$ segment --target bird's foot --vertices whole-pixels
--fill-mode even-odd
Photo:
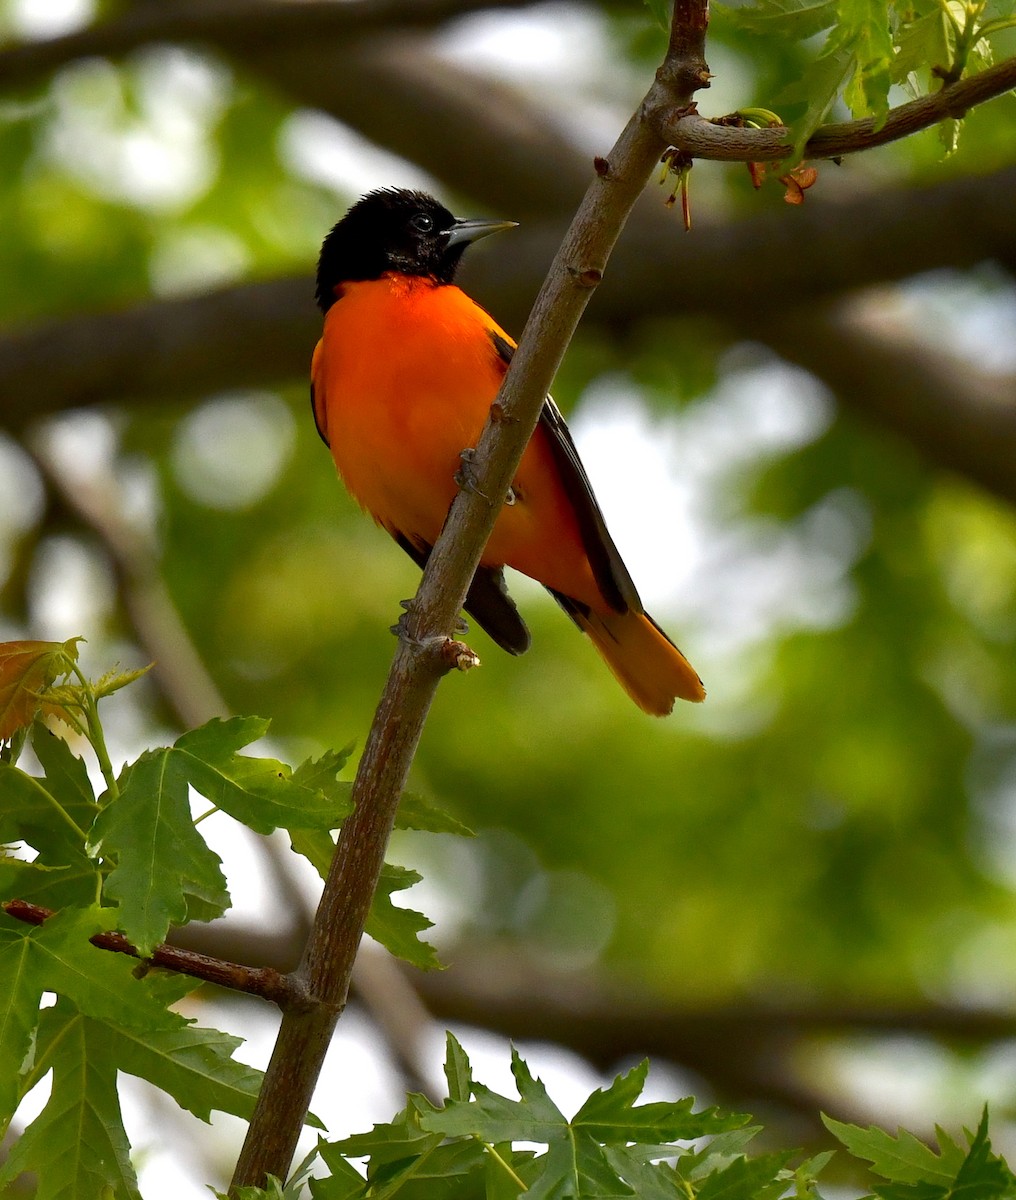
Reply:
[[[479,489],[473,465],[476,455],[475,448],[465,448],[460,453],[460,466],[453,477],[456,484],[460,489],[478,494],[489,504],[491,503],[489,497]]]
[[[454,475],[454,481],[462,490],[474,492],[482,497],[489,504],[493,503],[489,497],[479,489],[473,467],[476,451],[472,448],[466,448],[459,453],[461,465]],[[514,487],[509,487],[504,502],[506,506],[514,506],[518,499],[518,493]]]
[[[397,636],[401,641],[422,651],[436,655],[444,665],[444,670],[455,669],[464,672],[480,665],[480,658],[469,646],[455,638],[444,635],[436,635],[420,638],[409,632],[408,626],[413,607],[413,600],[402,600],[399,605],[405,610],[396,624],[391,627],[391,632]],[[468,623],[459,616],[454,623],[453,629],[456,634],[468,632]]]
[[[397,623],[390,627],[390,633],[417,646],[423,646],[447,640],[442,634],[423,639],[418,638],[409,632],[408,624],[414,605],[414,600],[410,599],[399,600],[399,606],[404,610]],[[457,616],[453,624],[453,633],[457,635],[469,633],[469,623],[461,616]]]

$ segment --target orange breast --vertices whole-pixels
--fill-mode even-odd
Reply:
[[[336,465],[351,495],[387,530],[434,544],[457,489],[454,478],[463,448],[474,447],[506,370],[490,338],[491,331],[511,341],[481,308],[455,286],[437,286],[425,279],[385,275],[379,280],[345,284],[341,298],[329,308],[313,367],[315,395]],[[582,546],[575,514],[554,467],[546,436],[539,429],[525,452],[516,477],[517,503],[502,510],[482,559],[488,565],[508,565],[595,608],[604,607]]]

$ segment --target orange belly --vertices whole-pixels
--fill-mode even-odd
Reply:
[[[424,279],[385,278],[345,284],[341,298],[329,308],[314,365],[315,398],[336,465],[350,493],[388,532],[433,545],[456,491],[461,450],[475,446],[505,372],[489,332],[510,340],[481,308],[454,286],[437,286]],[[606,609],[585,554],[573,508],[558,476],[545,435],[538,429],[524,454],[515,479],[516,504],[503,507],[481,560],[487,565],[507,565],[598,610]]]

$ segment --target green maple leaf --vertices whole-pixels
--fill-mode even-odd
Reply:
[[[108,803],[96,820],[89,835],[94,849],[118,862],[106,881],[104,897],[119,904],[119,927],[144,956],[164,940],[171,924],[183,923],[188,918],[188,901],[192,899],[202,905],[202,915],[218,915],[228,907],[229,898],[220,860],[195,829],[190,811],[188,761],[166,750],[147,751],[120,774],[118,797]]]
[[[853,1154],[870,1162],[873,1171],[891,1182],[875,1187],[876,1195],[884,1200],[958,1200],[963,1197],[979,1200],[1007,1200],[1016,1194],[1016,1179],[1004,1161],[992,1152],[988,1134],[988,1112],[985,1106],[976,1133],[967,1132],[969,1147],[965,1152],[943,1129],[936,1127],[938,1153],[905,1131],[900,1131],[896,1137],[874,1127],[866,1129],[839,1123],[823,1115],[826,1126]]]
[[[472,830],[445,811],[420,795],[404,791],[401,797],[395,820],[395,828],[437,833],[447,833],[459,836],[475,836]]]
[[[840,0],[840,24],[834,36],[837,44],[849,50],[854,60],[854,71],[844,91],[844,99],[856,118],[872,113],[879,128],[888,112],[888,95],[895,55],[887,0]]]
[[[394,904],[391,899],[392,893],[410,888],[422,878],[415,870],[386,862],[383,866],[366,924],[365,931],[394,955],[422,969],[435,969],[441,966],[433,946],[419,938],[421,932],[431,927],[433,923],[424,914]]]
[[[416,871],[385,862],[372,904],[365,931],[393,954],[422,969],[433,969],[441,966],[433,946],[419,939],[419,933],[433,924],[428,918],[415,910],[394,905],[391,900],[392,893],[412,886],[421,878]],[[327,877],[335,846],[330,834],[323,830],[292,830],[289,835],[293,849],[311,862],[323,880]]]
[[[318,1145],[318,1153],[330,1172],[328,1178],[313,1178],[309,1181],[312,1196],[317,1200],[352,1200],[365,1194],[366,1184],[363,1176],[350,1165],[336,1144],[320,1139]]]
[[[786,1192],[787,1184],[783,1169],[793,1156],[793,1150],[763,1155],[750,1159],[741,1156],[706,1176],[696,1193],[696,1200],[777,1200]]]
[[[524,1141],[546,1144],[548,1152],[534,1164],[537,1169],[526,1194],[534,1200],[560,1196],[608,1198],[634,1195],[636,1181],[641,1195],[648,1185],[651,1195],[663,1195],[668,1170],[651,1167],[645,1160],[623,1154],[629,1142],[689,1140],[747,1123],[745,1117],[722,1117],[713,1110],[693,1114],[691,1101],[634,1105],[645,1084],[647,1063],[617,1077],[609,1087],[593,1093],[569,1122],[516,1051],[512,1050],[512,1068],[520,1099],[507,1098],[472,1080],[464,1053],[449,1035],[449,1065],[460,1099],[450,1099],[443,1109],[420,1113],[420,1128],[453,1137],[471,1136],[491,1145]],[[659,1146],[659,1157],[677,1154],[675,1146]],[[630,1180],[617,1167],[628,1166],[634,1178]],[[462,1098],[467,1086],[474,1100]],[[612,1157],[612,1147],[623,1152]]]
[[[474,1135],[492,1143],[521,1140],[550,1144],[560,1139],[569,1122],[550,1098],[542,1081],[532,1076],[525,1062],[513,1047],[511,1053],[512,1072],[519,1092],[518,1101],[502,1096],[480,1083],[472,1082],[473,1102],[449,1101],[444,1108],[426,1115],[421,1121],[424,1129],[450,1136]]]
[[[966,1156],[962,1148],[946,1135],[940,1134],[940,1149],[938,1153],[905,1130],[899,1130],[896,1136],[874,1126],[865,1129],[858,1126],[839,1122],[823,1114],[822,1119],[828,1130],[856,1157],[869,1161],[874,1172],[892,1181],[903,1183],[932,1183],[946,1185],[953,1183]]]
[[[39,1027],[37,1060],[53,1071],[52,1091],[45,1107],[12,1148],[0,1172],[0,1185],[11,1183],[24,1171],[34,1171],[39,1182],[35,1200],[75,1200],[87,1196],[104,1196],[112,1200],[140,1200],[119,1106],[116,1084],[117,1069],[111,1054],[111,1030],[83,1016],[64,1000],[45,1012]]]
[[[370,1157],[372,1168],[419,1157],[437,1147],[443,1141],[444,1133],[424,1129],[420,1122],[422,1114],[437,1111],[427,1099],[417,1094],[409,1094],[405,1108],[389,1122],[375,1124],[369,1132],[354,1135],[333,1143],[323,1143],[322,1154],[325,1146],[330,1147],[330,1152],[349,1158]]]
[[[182,736],[170,747],[149,751],[122,771],[118,795],[108,801],[91,829],[91,846],[118,863],[107,880],[105,895],[120,905],[122,930],[144,955],[164,939],[170,926],[191,919],[212,919],[224,912],[230,902],[219,860],[193,826],[188,790],[191,786],[217,807],[258,832],[267,834],[275,829],[329,829],[349,811],[348,787],[334,778],[346,759],[342,752],[332,752],[293,771],[275,759],[243,755],[238,752],[265,733],[269,723],[256,717],[212,721]]]
[[[659,1102],[635,1106],[635,1101],[642,1094],[649,1068],[648,1059],[625,1074],[617,1076],[610,1087],[593,1092],[570,1122],[574,1128],[582,1128],[598,1141],[614,1144],[692,1140],[738,1128],[746,1124],[747,1117],[740,1115],[722,1115],[715,1108],[693,1113],[694,1099],[689,1097],[675,1103]]]
[[[36,983],[30,960],[31,951],[26,938],[6,938],[8,919],[4,918],[0,923],[0,977],[6,982],[0,992],[0,1136],[5,1131],[21,1099],[21,1078],[23,1067],[31,1049],[33,1035],[38,1019],[38,1004],[42,990]]]
[[[63,865],[83,856],[86,833],[94,815],[94,808],[83,824],[79,824],[52,793],[45,779],[31,775],[8,763],[0,761],[0,796],[4,797],[0,810],[0,842],[22,841],[37,850],[39,862],[50,865]]]
[[[243,1040],[213,1029],[195,1026],[178,1014],[166,1011],[164,1027],[142,1034],[130,1029],[111,1030],[111,1052],[119,1069],[148,1081],[173,1097],[179,1106],[208,1123],[213,1109],[249,1119],[263,1078],[262,1072],[237,1061],[232,1055]]]
[[[37,928],[0,916],[0,977],[5,981],[0,993],[0,1127],[5,1127],[20,1100],[26,1083],[33,1084],[38,1075],[30,1060],[31,1040],[39,1019],[39,1005],[43,992],[49,991],[70,997],[81,1012],[121,1029],[148,1034],[166,1025],[165,1004],[146,981],[134,977],[135,962],[126,956],[104,951],[90,944],[89,937],[109,928],[115,918],[112,910],[92,909],[61,912]]]
[[[73,864],[62,866],[47,866],[36,861],[32,862],[14,858],[0,858],[0,896],[25,900],[54,910],[69,905],[87,905],[96,895],[99,877],[95,863],[81,855]]]
[[[303,764],[296,772],[276,759],[240,755],[239,751],[266,734],[270,722],[256,717],[236,717],[225,720],[215,719],[179,738],[171,749],[160,752],[177,759],[190,784],[216,806],[259,833],[267,834],[278,828],[335,828],[349,811],[349,783],[338,783],[334,777],[348,756],[343,752],[329,752],[320,760]]]
[[[695,1154],[674,1143],[712,1136],[724,1165],[710,1184],[710,1200],[748,1200],[748,1187],[756,1188],[750,1200],[769,1200],[793,1181],[783,1167],[790,1155],[768,1155],[751,1163],[730,1157],[754,1131],[745,1129],[747,1116],[692,1111],[693,1100],[636,1105],[646,1079],[646,1063],[619,1077],[607,1088],[595,1091],[569,1122],[516,1051],[512,1050],[512,1069],[519,1095],[518,1100],[500,1095],[474,1080],[467,1054],[449,1032],[445,1066],[450,1098],[440,1110],[422,1096],[414,1096],[394,1121],[336,1143],[321,1143],[321,1156],[332,1170],[336,1181],[316,1181],[311,1187],[317,1200],[342,1200],[364,1194],[363,1181],[350,1176],[347,1157],[368,1157],[369,1194],[379,1200],[397,1195],[405,1200],[436,1200],[486,1196],[488,1200],[514,1200],[524,1191],[527,1200],[617,1200],[635,1195],[646,1200],[669,1200],[688,1187],[672,1166],[652,1159],[689,1157],[702,1165],[703,1151]],[[544,1154],[512,1149],[519,1140],[547,1146]]]
[[[444,1072],[448,1088],[448,1100],[467,1102],[472,1094],[473,1080],[470,1061],[458,1040],[450,1033],[446,1033],[446,1053]]]
[[[95,796],[85,762],[73,753],[68,743],[37,721],[32,730],[32,747],[43,769],[45,785],[49,793],[74,824],[85,831],[89,828],[98,810]]]

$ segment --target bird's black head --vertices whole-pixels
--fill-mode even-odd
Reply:
[[[316,298],[323,311],[327,311],[336,298],[335,288],[344,282],[377,279],[388,272],[434,278],[438,283],[451,283],[467,244],[488,234],[512,227],[514,222],[461,220],[427,193],[403,189],[381,189],[364,195],[333,228],[323,242],[318,264]]]

